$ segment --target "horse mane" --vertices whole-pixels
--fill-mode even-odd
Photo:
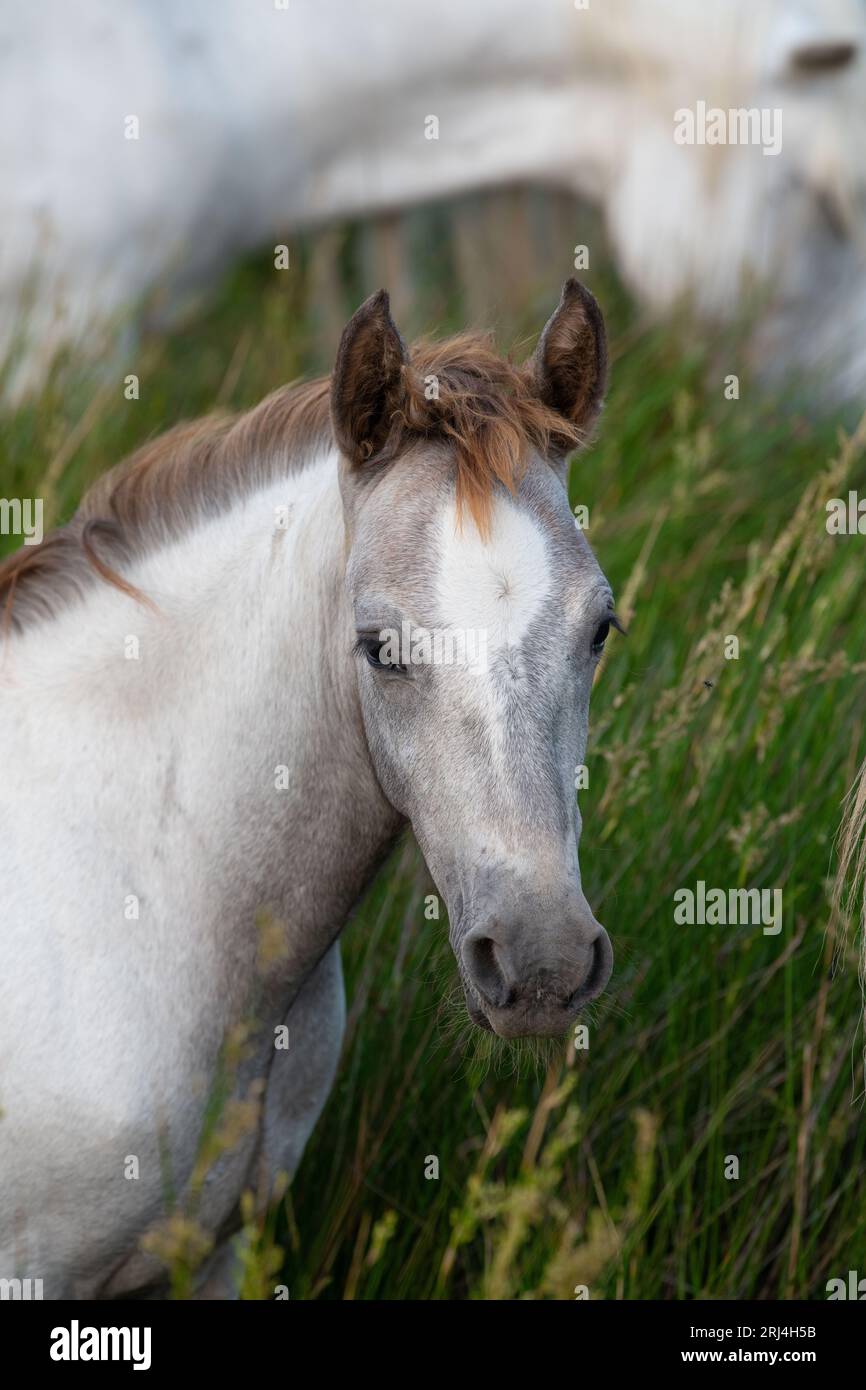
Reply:
[[[0,564],[0,632],[21,631],[32,622],[51,617],[64,604],[101,579],[147,603],[147,599],[122,576],[123,566],[167,543],[281,476],[288,476],[335,446],[330,419],[330,378],[281,387],[243,415],[214,414],[176,426],[148,442],[90,486],[73,518],[32,547],[22,547]],[[466,507],[482,534],[488,534],[492,495],[497,483],[515,491],[531,448],[545,457],[565,453],[582,441],[579,430],[539,398],[530,366],[517,367],[494,351],[490,335],[466,333],[447,340],[415,343],[404,371],[404,401],[393,419],[387,454],[394,459],[419,439],[438,439],[452,446],[455,457],[458,508]]]

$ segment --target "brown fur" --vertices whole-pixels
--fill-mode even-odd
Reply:
[[[31,621],[50,616],[97,576],[142,599],[116,568],[185,532],[204,516],[221,513],[236,500],[334,446],[329,413],[329,380],[321,379],[310,383],[283,387],[242,416],[211,416],[175,427],[144,446],[93,484],[71,522],[31,548],[24,547],[0,565],[0,602],[4,610],[3,627],[21,629]],[[497,483],[515,489],[530,448],[547,457],[560,456],[581,442],[582,429],[540,398],[533,364],[519,368],[498,356],[486,336],[466,334],[444,342],[416,344],[403,368],[402,402],[390,414],[386,454],[393,459],[418,438],[442,439],[454,447],[458,499],[486,532],[492,492]],[[433,375],[439,382],[439,399],[426,400],[424,379]]]
[[[424,345],[413,353],[409,370],[405,374],[405,404],[397,417],[401,446],[417,435],[444,439],[454,447],[458,506],[467,509],[483,535],[488,531],[491,500],[496,483],[515,491],[530,449],[545,457],[559,457],[582,443],[582,431],[539,398],[531,368],[519,368],[495,354],[488,340],[467,334],[443,343]],[[426,400],[423,379],[434,375],[439,382],[439,400]]]

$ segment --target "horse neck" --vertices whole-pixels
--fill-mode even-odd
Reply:
[[[81,808],[110,779],[113,797],[123,800],[124,781],[139,825],[190,865],[224,902],[248,922],[266,905],[292,923],[295,979],[329,945],[399,827],[397,816],[378,788],[364,734],[353,662],[351,606],[344,585],[346,545],[334,455],[262,490],[129,567],[125,576],[158,606],[155,613],[103,582],[89,586],[83,599],[13,640],[0,667],[0,697],[7,726],[37,731],[45,758],[57,761]],[[163,823],[169,805],[173,824]]]

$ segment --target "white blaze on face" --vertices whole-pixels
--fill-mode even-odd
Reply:
[[[446,507],[441,517],[438,550],[440,559],[436,585],[436,607],[440,623],[476,636],[486,653],[488,668],[503,651],[516,652],[550,592],[551,575],[544,536],[536,519],[508,499],[500,497],[494,500],[489,539],[483,540],[471,516],[465,512],[459,526],[455,507]]]

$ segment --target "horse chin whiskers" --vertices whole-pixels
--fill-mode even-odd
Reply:
[[[542,1078],[553,1063],[561,1061],[563,1044],[562,1039],[528,1037],[504,1038],[474,1021],[468,1007],[467,992],[460,981],[454,981],[452,988],[439,1004],[442,1041],[461,1055],[463,1060],[462,1075],[468,1075],[477,1085],[489,1074],[518,1077],[534,1075],[538,1079]]]

